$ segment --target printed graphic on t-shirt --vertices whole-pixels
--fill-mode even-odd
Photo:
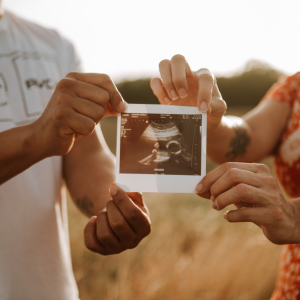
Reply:
[[[0,120],[11,122],[13,121],[9,105],[8,104],[8,93],[7,82],[3,74],[1,72],[0,74]]]
[[[51,57],[34,53],[24,53],[15,56],[12,61],[19,83],[20,90],[25,112],[28,117],[37,116],[41,114],[44,108],[44,106],[40,99],[45,99],[45,96],[49,100],[57,83],[57,81],[61,76],[60,67],[57,60]]]
[[[62,77],[62,72],[60,64],[57,58],[53,55],[36,52],[15,52],[8,54],[0,54],[0,132],[1,131],[13,126],[26,124],[31,122],[41,115],[51,97],[58,82]],[[6,123],[9,122],[10,126],[7,124],[3,127],[1,123]]]

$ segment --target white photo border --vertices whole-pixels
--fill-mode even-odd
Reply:
[[[206,150],[207,128],[207,113],[202,113],[195,107],[176,106],[170,105],[136,104],[128,104],[125,113],[136,113],[159,114],[163,114],[202,115],[201,138],[201,176],[193,175],[176,175],[154,174],[128,174],[120,173],[120,151],[121,119],[121,114],[118,114],[117,125],[117,137],[116,160],[116,184],[122,188],[125,192],[153,192],[176,193],[195,193],[195,189],[198,183],[206,174]]]

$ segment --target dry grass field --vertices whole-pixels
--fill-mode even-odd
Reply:
[[[83,245],[83,229],[87,220],[77,209],[72,202],[68,200],[70,234],[73,268],[82,300],[199,300],[268,300],[274,287],[280,254],[282,248],[271,243],[266,239],[259,228],[252,224],[229,224],[222,217],[223,212],[214,211],[210,205],[210,201],[200,198],[195,195],[171,194],[153,194],[149,193],[144,195],[151,214],[152,226],[152,233],[136,248],[117,255],[105,257],[89,252]],[[114,150],[115,140],[115,119],[104,119],[102,123],[102,128],[109,146]],[[245,109],[230,110],[228,114],[242,114]],[[209,161],[207,165],[208,171],[216,166]],[[266,163],[271,166],[272,160],[268,159]]]

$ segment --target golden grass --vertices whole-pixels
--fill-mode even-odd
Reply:
[[[145,199],[150,211],[152,223],[152,233],[140,243],[138,247],[120,254],[106,257],[95,254],[85,249],[83,241],[83,229],[87,221],[70,200],[68,204],[69,214],[71,248],[74,274],[77,282],[82,300],[102,299],[107,300],[178,300],[193,300],[197,299],[206,300],[265,300],[269,298],[274,287],[280,254],[282,248],[271,243],[266,239],[259,228],[252,224],[231,224],[224,220],[221,213],[211,209],[210,201],[200,198],[195,195],[171,194],[155,194],[147,193]],[[114,122],[104,120],[102,127],[109,145],[113,148],[114,140],[109,134],[114,128]],[[212,169],[215,165],[208,161],[208,169]],[[266,164],[271,165],[269,159]]]

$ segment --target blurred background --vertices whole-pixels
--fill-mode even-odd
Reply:
[[[158,75],[158,64],[162,59],[169,58],[178,53],[183,54],[189,62],[193,70],[206,66],[216,74],[220,90],[228,106],[227,114],[242,115],[255,106],[278,77],[299,71],[299,54],[300,2],[296,0],[284,1],[272,0],[232,1],[197,1],[155,0],[151,1],[123,0],[98,1],[92,0],[5,0],[4,5],[7,9],[25,18],[57,30],[73,42],[82,60],[85,72],[108,73],[116,83],[125,100],[130,103],[158,103],[149,86],[150,78]],[[275,285],[277,269],[282,248],[271,243],[264,237],[259,228],[252,224],[229,224],[222,217],[223,212],[217,212],[211,209],[210,202],[193,195],[169,194],[149,194],[144,195],[152,218],[152,232],[137,248],[118,255],[107,257],[94,254],[85,249],[83,242],[83,229],[88,219],[80,214],[72,202],[68,200],[70,234],[73,268],[82,300],[98,299],[113,300],[158,300],[162,299],[245,300],[268,300]],[[116,130],[116,118],[106,118],[100,123],[109,147],[115,154]],[[207,160],[207,172],[218,166]],[[272,170],[272,157],[264,161]]]

